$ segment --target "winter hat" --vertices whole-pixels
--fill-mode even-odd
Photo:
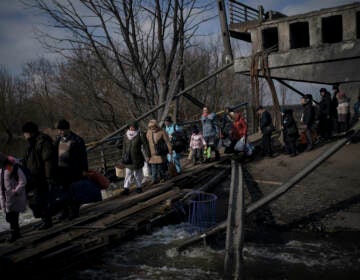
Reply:
[[[128,124],[128,128],[133,127],[137,130],[139,127],[138,122],[137,121],[133,121]]]
[[[22,132],[25,133],[37,133],[39,131],[38,126],[34,123],[30,121],[28,122],[26,122],[22,127]]]
[[[199,132],[199,129],[197,125],[194,125],[192,129],[192,133],[196,133],[195,134]]]
[[[259,106],[256,108],[256,112],[257,112],[262,109],[264,109],[263,106],[259,105],[261,106]]]
[[[70,129],[70,124],[67,120],[63,119],[62,119],[60,120],[59,120],[57,125],[57,129],[63,130]]]
[[[0,168],[6,167],[5,166],[8,160],[7,156],[1,153],[0,154]]]
[[[313,100],[313,96],[310,94],[306,94],[305,97],[308,101],[312,101]]]
[[[166,122],[167,121],[168,122],[172,122],[172,120],[170,116],[167,116],[164,121]]]

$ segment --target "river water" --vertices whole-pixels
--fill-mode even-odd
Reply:
[[[187,279],[196,280],[212,280],[223,279],[224,250],[223,242],[214,246],[208,246],[200,245],[179,253],[176,248],[180,241],[191,236],[185,224],[165,226],[156,230],[150,235],[140,236],[129,242],[106,252],[98,259],[96,263],[75,272],[67,276],[65,280],[82,279],[137,279],[156,280],[160,279],[167,280]],[[316,238],[311,234],[304,238],[304,234],[283,233],[278,235],[275,242],[267,242],[272,236],[264,236],[263,241],[257,237],[251,241],[246,241],[244,249],[244,263],[246,279],[359,279],[360,267],[360,253],[359,243],[354,247],[354,240],[343,240],[343,237],[320,237]]]
[[[176,249],[180,242],[188,238],[193,234],[186,223],[174,225],[168,225],[154,229],[152,234],[139,236],[132,240],[105,252],[85,267],[76,269],[61,279],[68,280],[106,279],[171,280],[184,279],[195,280],[213,280],[224,279],[223,267],[224,263],[224,234],[206,246],[200,244],[180,253]],[[245,243],[243,249],[245,277],[247,279],[360,279],[360,239],[358,233],[353,232],[333,234],[294,232],[279,232],[265,228],[257,231],[253,229],[245,234]],[[20,215],[21,225],[35,221],[29,209],[27,212]],[[5,220],[1,210],[0,212],[0,231],[9,229]]]

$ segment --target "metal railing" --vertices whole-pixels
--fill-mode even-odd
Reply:
[[[261,19],[262,15],[259,10],[246,5],[235,0],[229,0],[229,4],[230,24],[235,23],[239,23],[248,21],[257,20]]]
[[[122,127],[98,141],[87,144],[87,149],[89,160],[89,167],[93,169],[99,170],[103,173],[106,173],[110,169],[114,169],[115,164],[121,160],[122,134],[127,130],[127,125],[123,125]],[[175,100],[211,78],[222,72],[232,66],[234,62],[231,62],[223,66],[191,85],[186,88],[173,97],[172,100]],[[149,111],[143,114],[136,119],[136,121],[140,121],[145,119],[153,113],[165,106],[167,102],[163,102]]]

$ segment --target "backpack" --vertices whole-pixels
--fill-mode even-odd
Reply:
[[[186,150],[187,142],[187,141],[184,134],[181,130],[177,130],[176,127],[178,125],[174,124],[174,132],[172,135],[171,143],[172,145],[173,151],[174,149],[176,153],[180,153]]]
[[[13,166],[13,170],[11,176],[14,176],[15,180],[18,180],[18,175],[17,171],[19,167],[23,172],[26,178],[27,183],[26,183],[25,187],[26,193],[27,193],[32,190],[32,183],[31,185],[32,179],[32,175],[30,170],[26,167],[25,166],[18,163],[15,163]]]

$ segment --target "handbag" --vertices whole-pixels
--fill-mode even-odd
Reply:
[[[122,163],[125,164],[132,164],[132,160],[129,152],[127,151],[125,152],[124,153],[122,159]]]
[[[159,156],[163,156],[168,154],[169,152],[167,145],[164,139],[162,138],[160,138],[155,144],[154,135],[152,134],[153,141],[155,150],[155,154]]]

